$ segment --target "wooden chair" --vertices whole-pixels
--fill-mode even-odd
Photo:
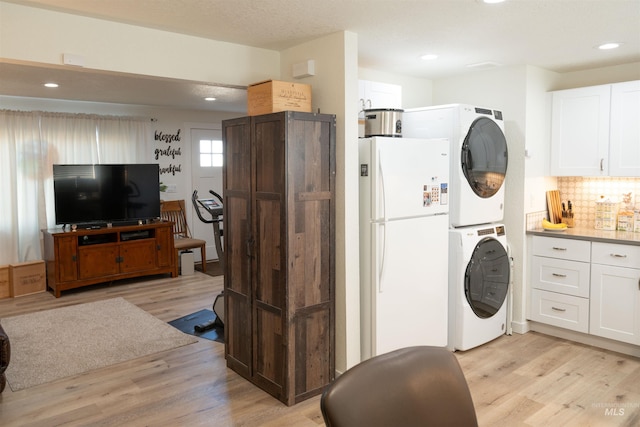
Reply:
[[[174,201],[161,201],[161,219],[173,222],[174,244],[177,254],[181,251],[191,249],[200,248],[202,261],[202,271],[206,272],[206,240],[192,238],[190,232],[186,219],[185,200],[176,200]]]

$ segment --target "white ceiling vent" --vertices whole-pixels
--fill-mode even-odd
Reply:
[[[486,61],[488,62],[483,62],[472,64],[467,65],[468,68],[472,68],[478,70],[482,70],[495,68],[501,66],[502,64],[496,62]]]

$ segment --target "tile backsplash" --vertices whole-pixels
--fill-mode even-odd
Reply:
[[[526,230],[532,230],[541,228],[541,223],[543,218],[548,218],[548,214],[546,210],[544,211],[532,212],[526,214]]]
[[[557,177],[557,184],[562,202],[566,204],[569,199],[572,203],[576,226],[595,228],[596,201],[602,196],[607,197],[616,202],[622,202],[624,197],[631,193],[631,198],[630,203],[638,209],[640,209],[640,178],[620,178],[598,177]]]

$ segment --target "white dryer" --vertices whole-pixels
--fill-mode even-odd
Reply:
[[[485,224],[487,225],[449,229],[449,316],[448,347],[452,350],[468,350],[497,338],[506,332],[507,312],[506,298],[508,294],[510,278],[510,262],[507,252],[507,244],[504,224]]]
[[[504,216],[504,184],[508,159],[507,143],[504,134],[504,124],[501,111],[461,104],[446,105],[405,110],[403,114],[403,137],[438,138],[446,138],[450,140],[451,156],[449,199],[450,203],[450,226],[457,227],[502,221]]]

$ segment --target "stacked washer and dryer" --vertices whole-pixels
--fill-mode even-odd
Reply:
[[[460,104],[446,105],[404,110],[403,119],[403,137],[449,138],[451,154],[449,198],[450,206],[449,255],[449,302],[448,347],[452,350],[468,350],[490,341],[504,334],[507,321],[507,298],[510,280],[510,260],[508,255],[505,228],[501,222],[504,216],[504,183],[508,160],[507,144],[504,134],[504,124],[501,111]]]

